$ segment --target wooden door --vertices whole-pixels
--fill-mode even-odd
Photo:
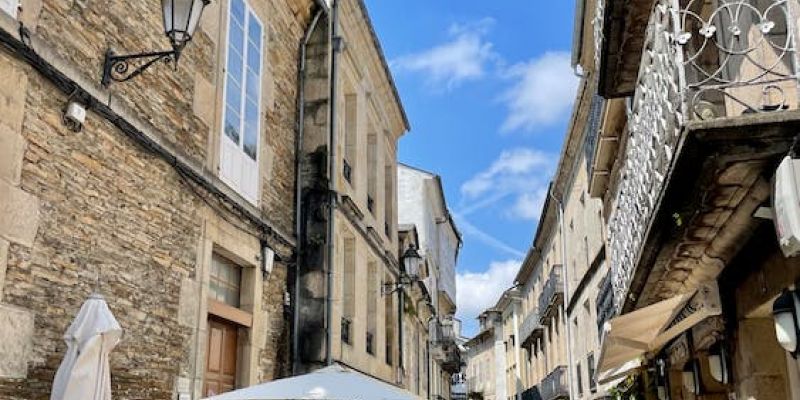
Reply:
[[[208,339],[206,355],[206,364],[203,389],[203,395],[207,397],[231,391],[235,388],[236,376],[238,342],[238,325],[215,318],[208,318]]]

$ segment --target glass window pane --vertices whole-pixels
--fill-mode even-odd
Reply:
[[[227,136],[234,142],[238,145],[240,136],[240,118],[238,114],[229,107],[226,107],[225,119],[224,124],[224,131]]]
[[[256,158],[258,138],[258,122],[259,114],[257,104],[247,100],[245,108],[245,124],[244,147],[244,151],[251,159],[255,160]]]
[[[248,56],[247,54],[248,59],[247,64],[249,68],[253,73],[258,74],[261,68],[261,62],[260,49],[251,43],[248,46]]]
[[[230,76],[228,76],[226,90],[226,105],[234,110],[238,114],[240,113],[241,105],[241,88],[237,82]]]
[[[253,13],[250,13],[250,17],[248,22],[248,36],[249,40],[253,42],[256,47],[261,47],[262,29],[261,25],[257,20]]]
[[[229,77],[234,79],[237,84],[241,85],[243,74],[243,62],[241,58],[237,55],[233,55],[228,58],[227,70]]]
[[[258,95],[260,91],[260,80],[258,79],[258,75],[249,70],[248,69],[247,78],[247,87],[246,92],[248,101],[258,102],[259,99]]]
[[[243,26],[236,21],[232,21],[229,30],[229,36],[228,41],[232,49],[233,49],[240,54],[243,54],[244,46],[244,33]]]
[[[232,18],[242,23],[244,22],[245,14],[245,5],[243,0],[232,0],[231,7],[231,12]]]

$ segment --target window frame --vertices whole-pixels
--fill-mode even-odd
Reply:
[[[265,72],[264,63],[266,52],[266,27],[248,0],[229,0],[226,7],[227,13],[224,39],[221,50],[224,54],[222,62],[222,72],[221,76],[222,90],[221,108],[219,131],[219,176],[221,180],[253,204],[257,204],[261,196],[260,190],[261,140],[263,124],[262,118],[263,102],[263,84]],[[231,74],[229,69],[230,55],[233,45],[231,37],[232,26],[234,22],[233,7],[235,1],[241,1],[244,7],[244,20],[242,30],[242,64],[239,100],[238,111],[239,131],[238,143],[234,142],[225,131],[228,114],[229,77]],[[254,159],[245,150],[246,135],[246,109],[248,100],[247,89],[248,84],[249,44],[250,40],[249,35],[250,24],[253,19],[260,26],[260,47],[257,48],[259,57],[259,70],[256,76],[257,81],[256,122],[255,130],[256,134],[255,152]],[[229,146],[235,146],[237,150],[236,156],[241,158],[252,165],[255,169],[255,186],[253,196],[249,195],[241,172],[246,166],[238,162],[240,171],[234,171],[239,175],[238,179],[226,175],[224,167],[225,141],[229,141]]]

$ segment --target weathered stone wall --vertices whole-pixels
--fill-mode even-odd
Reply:
[[[99,115],[90,111],[82,132],[69,131],[62,122],[62,111],[69,97],[20,59],[0,50],[0,286],[0,399],[47,399],[51,384],[66,347],[62,337],[84,300],[95,290],[103,294],[126,333],[111,357],[112,385],[114,399],[174,399],[177,380],[197,367],[197,346],[204,346],[187,322],[199,322],[184,310],[203,310],[186,303],[191,294],[205,293],[191,284],[203,282],[204,223],[213,212],[202,198],[203,191],[185,181],[168,163],[140,146]],[[166,142],[216,173],[220,87],[217,44],[222,36],[220,0],[208,8],[201,27],[181,58],[177,70],[158,64],[132,81],[111,86],[115,99]],[[291,234],[294,230],[294,171],[298,43],[310,18],[311,0],[278,0],[253,3],[268,32],[265,57],[262,145],[262,195],[259,207],[276,229]],[[26,0],[21,19],[34,37],[47,45],[47,52],[92,81],[99,81],[103,55],[108,45],[125,54],[168,47],[161,25],[160,2],[142,2]],[[255,376],[260,380],[270,380],[287,374],[289,333],[284,304],[288,257],[276,262],[274,271],[263,284],[260,309],[265,319],[253,337],[259,339]],[[0,28],[10,32],[7,15],[0,15]],[[249,226],[232,214],[223,214],[236,225]],[[282,246],[275,251],[291,255],[291,247]]]

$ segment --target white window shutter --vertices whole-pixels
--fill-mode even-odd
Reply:
[[[18,0],[0,0],[0,10],[4,11],[7,14],[16,19],[18,11],[19,4]]]

